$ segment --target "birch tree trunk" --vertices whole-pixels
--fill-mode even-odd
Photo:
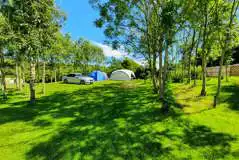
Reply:
[[[18,62],[16,62],[15,66],[16,80],[16,87],[18,91],[19,89],[19,71],[18,67],[19,69]],[[17,61],[17,60],[16,59],[16,61]]]
[[[31,62],[30,65],[30,81],[29,85],[30,89],[30,103],[33,104],[34,104],[36,100],[35,93],[35,74],[36,72],[35,67],[36,67],[35,63]]]
[[[194,43],[195,39],[196,32],[194,29],[193,34],[193,35],[191,47],[189,55],[189,61],[188,74],[189,78],[188,76],[188,83],[191,84],[191,58],[192,60],[191,56],[192,58],[193,47],[194,49],[194,45],[195,41]]]
[[[224,51],[222,51],[220,63],[220,66],[218,74],[218,86],[216,96],[214,98],[214,109],[217,105],[217,102],[220,95],[221,84],[222,72],[223,65],[224,59]]]
[[[198,40],[196,48],[195,55],[194,69],[194,88],[197,84],[197,73],[196,72],[197,62],[198,50],[201,36],[201,30],[200,28],[199,37],[198,35]]]
[[[186,59],[185,61],[186,57],[185,59],[185,52],[183,52],[182,65],[182,83],[184,83],[185,73],[186,66],[185,63]]]
[[[6,91],[7,89],[5,76],[4,65],[5,61],[4,63],[4,56],[1,50],[0,51],[0,65],[1,77],[1,81],[2,95],[3,100],[6,100],[7,99],[7,95]]]
[[[19,78],[19,83],[18,81],[19,86],[19,90],[22,91],[22,69],[20,64],[18,67],[19,72],[18,70],[18,72],[19,76],[18,74]]]
[[[169,57],[168,48],[168,44],[166,44],[165,52],[164,63],[164,69],[163,76],[163,80],[162,85],[163,83],[162,87],[163,85],[162,89],[164,90],[162,90],[163,96],[162,94],[163,100],[163,110],[164,112],[168,112],[169,110],[169,106],[167,98],[165,95],[167,94],[166,91],[167,93],[166,87],[167,89],[167,85],[168,69],[168,58],[169,60],[168,55]]]
[[[201,96],[206,96],[206,49],[205,46],[206,48],[206,43],[207,37],[206,39],[207,34],[208,18],[208,10],[207,12],[208,8],[206,3],[205,6],[205,12],[206,10],[204,17],[205,18],[204,23],[203,39],[202,52],[202,83]]]
[[[164,53],[160,52],[159,55],[159,83],[160,87],[159,85],[160,89],[160,99],[163,99],[164,96],[162,95],[164,94],[163,91],[163,85],[162,80],[163,82],[162,78],[163,80],[163,55],[162,54]]]
[[[151,78],[153,86],[153,92],[156,93],[157,93],[157,85],[155,79],[154,73],[153,69],[154,71],[153,67],[152,58],[150,54],[149,58],[148,63],[149,61],[149,65],[151,76]]]
[[[46,69],[45,65],[46,67],[45,62],[44,60],[43,64],[43,68],[42,81],[43,87],[42,92],[45,97],[46,92],[46,88],[45,81],[46,72],[45,67]]]
[[[22,86],[24,89],[25,85],[25,69],[23,64],[21,65],[22,71]]]
[[[53,83],[53,71],[49,72],[51,73],[51,83]]]
[[[157,93],[158,91],[158,87],[156,77],[157,77],[156,74],[156,54],[153,54],[152,69],[152,78],[155,91],[153,92]]]
[[[57,69],[55,69],[54,72],[54,81],[56,84],[57,80]]]
[[[197,84],[197,72],[196,74],[197,70],[196,72],[197,64],[197,50],[199,49],[196,49],[195,57],[194,68],[194,88]]]

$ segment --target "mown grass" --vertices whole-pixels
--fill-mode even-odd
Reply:
[[[81,85],[54,83],[56,84],[47,84],[47,92],[46,96],[41,96],[41,86],[37,85],[37,95],[38,99],[37,104],[31,106],[28,102],[27,88],[23,93],[19,93],[13,90],[9,90],[9,98],[7,102],[1,101],[0,110],[0,159],[69,159],[161,159],[233,159],[239,159],[239,78],[232,78],[229,83],[223,82],[223,85],[220,103],[216,109],[212,109],[213,96],[216,90],[216,79],[208,80],[208,96],[203,98],[198,96],[200,92],[200,81],[198,87],[193,88],[189,85],[181,84],[173,84],[169,86],[173,94],[171,99],[174,109],[167,115],[160,113],[161,104],[158,100],[157,96],[153,94],[149,82],[140,81],[124,82],[107,81],[85,86]]]

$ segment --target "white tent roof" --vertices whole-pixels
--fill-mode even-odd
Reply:
[[[122,70],[117,70],[113,72],[112,73],[110,79],[113,80],[132,80],[130,79],[135,78],[135,75],[133,71],[125,69],[120,69]]]
[[[134,72],[130,70],[124,69],[120,69],[122,70],[117,70],[113,72],[112,73],[112,74],[118,72],[122,72],[126,73],[130,78],[132,74],[134,76],[135,76]]]

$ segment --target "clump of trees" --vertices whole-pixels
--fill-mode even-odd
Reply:
[[[219,97],[221,82],[221,71],[223,64],[227,65],[228,60],[230,56],[225,59],[225,52],[230,50],[238,44],[237,40],[238,34],[237,30],[238,24],[236,13],[237,14],[239,2],[236,0],[229,0],[225,1],[219,0],[193,0],[189,1],[181,0],[164,0],[160,1],[142,0],[113,0],[115,1],[108,0],[104,1],[98,0],[90,0],[91,5],[99,11],[100,16],[95,22],[96,27],[105,28],[105,34],[113,47],[124,47],[133,53],[144,57],[148,62],[151,74],[151,78],[155,93],[159,93],[159,97],[163,102],[163,110],[167,112],[169,109],[168,85],[169,77],[173,67],[177,72],[182,69],[183,82],[187,78],[187,83],[191,83],[191,79],[194,78],[194,85],[196,85],[196,69],[201,66],[202,89],[200,95],[206,97],[206,68],[209,58],[221,57],[220,70],[218,76],[218,91],[215,99],[215,103]]]
[[[0,3],[0,70],[2,91],[3,99],[7,99],[7,95],[6,74],[14,73],[16,80],[16,87],[20,92],[24,86],[25,82],[29,82],[30,94],[30,103],[35,103],[36,98],[35,89],[35,83],[41,81],[43,85],[42,93],[45,94],[45,87],[46,77],[50,77],[51,81],[58,81],[64,72],[75,71],[80,71],[87,74],[90,70],[89,68],[96,68],[101,66],[105,59],[102,49],[83,39],[76,41],[71,40],[70,34],[63,35],[60,30],[66,18],[64,14],[56,5],[54,1],[50,0],[32,1],[34,0],[1,0]]]

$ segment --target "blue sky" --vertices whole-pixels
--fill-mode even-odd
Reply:
[[[114,57],[119,58],[128,57],[135,60],[138,63],[142,63],[130,56],[126,53],[121,51],[114,50],[110,47],[104,44],[103,43],[105,39],[104,33],[103,29],[97,28],[94,25],[94,21],[99,17],[98,15],[98,11],[92,8],[88,1],[89,0],[56,0],[57,5],[65,12],[67,16],[67,20],[64,25],[62,29],[63,34],[64,33],[70,33],[71,36],[73,40],[76,40],[82,37],[92,42],[97,45],[103,49],[104,53],[107,57]]]
[[[101,43],[104,41],[105,37],[103,33],[103,30],[95,27],[93,23],[98,17],[98,12],[92,8],[88,2],[88,0],[56,0],[56,2],[61,9],[65,12],[67,16],[67,20],[62,30],[64,34],[69,32],[74,40],[75,40],[81,37],[94,41]]]

